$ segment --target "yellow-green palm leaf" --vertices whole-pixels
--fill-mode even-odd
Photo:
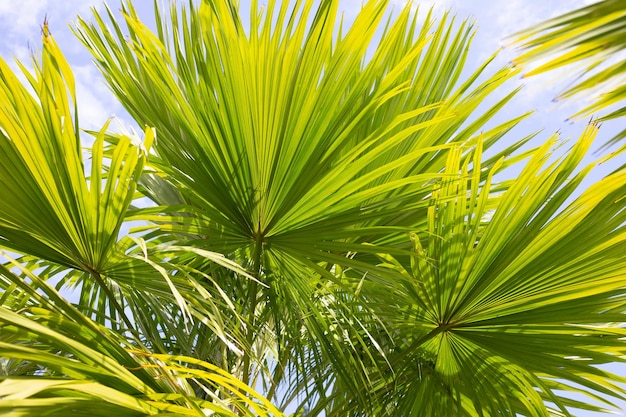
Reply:
[[[548,20],[514,35],[515,40],[524,52],[513,61],[517,64],[524,65],[541,60],[548,61],[525,73],[529,76],[549,71],[566,66],[576,69],[582,67],[582,75],[565,91],[560,95],[560,99],[573,97],[580,98],[584,95],[596,94],[594,102],[576,113],[571,117],[583,117],[596,114],[608,108],[618,108],[602,116],[600,121],[626,116],[626,60],[623,55],[626,48],[626,3],[620,0],[603,0],[598,2]],[[618,140],[626,135],[626,130],[617,135],[612,141]],[[610,65],[599,66],[608,61]]]
[[[298,414],[335,416],[568,415],[566,407],[595,408],[567,398],[577,390],[606,400],[623,397],[622,379],[594,366],[623,360],[623,329],[619,326],[624,309],[624,171],[616,171],[579,194],[576,190],[591,168],[580,165],[597,130],[594,125],[559,159],[550,158],[557,138],[522,153],[517,150],[535,136],[510,137],[525,113],[494,126],[490,123],[516,92],[499,91],[518,71],[510,67],[490,71],[491,58],[464,78],[464,66],[474,29],[446,14],[439,22],[408,5],[389,19],[386,0],[368,1],[350,26],[340,21],[337,0],[252,3],[248,20],[232,1],[201,1],[156,10],[156,28],[140,19],[129,0],[122,2],[121,16],[108,9],[78,21],[75,32],[92,54],[111,89],[139,125],[147,126],[144,144],[105,129],[96,133],[86,180],[80,147],[71,71],[46,33],[42,62],[30,79],[34,96],[2,65],[0,145],[17,163],[0,166],[0,180],[10,192],[8,202],[0,201],[0,243],[20,257],[0,269],[0,364],[11,377],[0,383],[0,408],[22,414],[88,412],[101,397],[101,415],[278,415],[288,409]],[[503,170],[517,163],[525,165],[515,180],[499,180]],[[71,304],[50,287],[51,281],[64,291],[78,287],[78,297]],[[142,222],[125,237],[124,221]],[[133,201],[141,196],[152,201],[148,206]]]
[[[102,272],[115,261],[117,237],[127,208],[134,197],[135,183],[141,173],[145,159],[144,150],[128,137],[122,137],[111,153],[111,165],[103,173],[103,136],[98,137],[94,143],[90,179],[86,181],[78,124],[73,75],[53,38],[44,35],[42,59],[35,62],[35,74],[23,71],[36,95],[33,96],[4,61],[0,61],[0,99],[3,105],[0,111],[0,144],[3,160],[0,166],[0,180],[4,195],[0,202],[0,232],[3,237],[2,245],[12,250],[37,256],[68,267],[90,272]],[[148,136],[146,144],[152,140]]]
[[[626,237],[624,204],[626,172],[617,172],[599,181],[572,200],[573,194],[594,164],[574,173],[597,133],[597,128],[591,124],[578,141],[562,158],[545,166],[556,136],[535,151],[521,173],[498,198],[496,205],[489,203],[491,177],[483,184],[479,177],[468,172],[468,166],[481,164],[479,153],[463,162],[458,151],[450,154],[447,170],[458,178],[444,180],[433,195],[428,231],[417,232],[412,236],[416,248],[407,268],[388,256],[381,265],[402,272],[406,281],[405,288],[386,300],[378,315],[399,345],[397,355],[389,360],[404,371],[390,379],[397,385],[392,393],[380,392],[405,415],[447,415],[445,410],[454,415],[567,415],[567,407],[599,411],[598,407],[573,400],[562,391],[582,392],[611,406],[610,397],[624,400],[624,391],[618,386],[626,379],[596,367],[624,361],[626,331],[622,324],[626,299],[624,291]],[[375,288],[371,298],[390,288]],[[552,412],[545,402],[554,403]],[[399,310],[403,315],[386,313]]]
[[[0,376],[0,414],[11,416],[37,415],[56,416],[78,415],[107,416],[178,416],[201,417],[212,414],[223,416],[283,416],[280,412],[265,399],[225,370],[196,358],[174,355],[156,354],[143,344],[132,341],[104,326],[89,319],[37,276],[24,269],[22,275],[17,275],[0,265],[0,286],[3,304],[0,308],[0,358],[9,358],[31,364],[35,370]],[[20,267],[15,261],[13,267]]]

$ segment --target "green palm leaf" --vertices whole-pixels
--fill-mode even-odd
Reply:
[[[585,117],[616,106],[622,106],[601,117],[600,120],[608,120],[624,116],[626,109],[623,105],[626,94],[624,85],[626,70],[626,62],[622,54],[626,46],[626,4],[619,0],[603,0],[598,2],[548,20],[518,33],[513,36],[524,52],[513,61],[517,64],[524,65],[546,59],[546,62],[529,71],[525,76],[529,76],[576,64],[583,68],[576,82],[559,96],[560,99],[592,94],[596,95],[594,102],[576,113],[572,117]],[[624,130],[608,143],[614,143],[626,135]],[[612,62],[596,71],[593,71],[606,61]]]
[[[32,269],[45,267],[39,276],[58,281],[60,286],[80,287],[79,305],[97,321],[127,330],[135,329],[135,323],[148,323],[161,315],[159,322],[178,332],[194,320],[201,320],[234,350],[239,349],[232,335],[225,331],[219,316],[229,309],[228,301],[218,294],[216,299],[206,291],[198,293],[199,284],[188,276],[171,276],[173,269],[157,262],[177,249],[171,248],[166,251],[135,247],[138,241],[127,238],[118,241],[120,231],[136,194],[137,181],[142,174],[148,151],[154,139],[154,129],[147,127],[143,144],[138,139],[124,135],[111,135],[106,132],[108,124],[95,134],[88,171],[91,175],[86,178],[79,135],[73,76],[60,50],[51,36],[45,34],[41,62],[36,62],[34,75],[22,68],[35,94],[30,93],[4,61],[0,62],[2,77],[0,93],[7,104],[0,111],[0,145],[6,157],[0,167],[0,179],[3,189],[3,197],[0,202],[0,244],[9,250],[26,255],[22,260]],[[245,270],[218,254],[205,251],[200,256],[245,276]],[[158,333],[159,323],[141,330]],[[187,301],[180,293],[192,293]]]
[[[34,75],[22,68],[35,97],[22,85],[4,61],[0,61],[0,94],[5,104],[0,111],[0,146],[5,157],[0,167],[0,180],[3,190],[3,197],[0,202],[0,225],[1,245],[8,249],[52,262],[59,266],[81,272],[82,277],[88,277],[89,284],[104,292],[114,306],[116,301],[101,278],[107,269],[121,261],[122,255],[117,245],[117,239],[127,209],[134,196],[136,182],[142,171],[146,152],[129,137],[122,137],[111,153],[106,175],[103,164],[103,134],[98,135],[94,143],[90,179],[86,181],[79,135],[73,76],[65,60],[52,37],[45,33],[41,62],[35,61]],[[152,130],[147,129],[146,146],[150,146]],[[126,318],[118,305],[117,312]]]
[[[330,280],[340,287],[365,275],[389,274],[384,270],[372,268],[371,261],[379,251],[407,252],[406,232],[423,223],[435,177],[440,179],[452,143],[476,143],[481,128],[513,95],[507,95],[482,114],[475,111],[485,98],[516,73],[507,67],[478,83],[487,63],[462,82],[459,77],[473,31],[466,21],[456,28],[446,18],[436,24],[429,15],[423,28],[417,29],[417,15],[407,6],[393,22],[389,21],[380,42],[373,37],[383,18],[388,1],[367,2],[350,28],[336,27],[338,1],[281,3],[272,1],[260,13],[256,1],[251,6],[249,31],[244,28],[237,10],[228,2],[203,2],[199,5],[172,6],[167,17],[157,9],[157,34],[139,20],[130,2],[123,3],[124,28],[108,9],[105,16],[95,13],[95,24],[81,21],[75,31],[91,51],[114,93],[137,122],[155,127],[158,135],[150,161],[152,176],[142,180],[143,191],[162,206],[133,212],[133,219],[152,221],[150,237],[223,253],[250,270],[260,282],[235,280],[225,273],[214,284],[228,291],[245,323],[245,346],[251,356],[238,363],[243,381],[250,381],[270,351],[285,359],[277,367],[291,369],[302,379],[320,387],[336,374],[363,404],[369,404],[360,387],[369,383],[355,345],[348,349],[335,339],[327,340],[335,309],[356,309],[352,299],[335,299],[330,305],[312,301],[309,294]],[[484,133],[485,148],[492,145],[521,118]],[[180,258],[171,262],[200,272],[205,267],[200,260]],[[274,393],[281,369],[266,373],[266,381]],[[343,323],[344,331],[360,333],[358,325]],[[330,272],[350,267],[350,276]],[[502,151],[508,154],[521,145],[521,141]]]
[[[0,232],[4,238],[2,245],[12,250],[34,255],[68,267],[90,272],[101,272],[116,260],[115,253],[117,237],[127,208],[133,198],[135,183],[141,172],[145,160],[144,151],[125,136],[114,149],[107,175],[103,179],[102,146],[102,135],[94,142],[90,181],[86,181],[78,128],[73,75],[52,37],[45,36],[41,63],[37,61],[34,75],[24,71],[36,96],[32,96],[4,61],[0,62],[1,79],[0,92],[4,103],[0,115],[0,146],[5,157],[0,169],[0,178],[4,192],[0,207]],[[147,147],[152,139],[148,136],[146,140]]]
[[[617,386],[625,379],[596,367],[624,360],[622,314],[624,306],[623,279],[626,269],[623,255],[626,229],[623,205],[625,172],[617,172],[601,180],[572,200],[575,191],[594,164],[574,173],[598,131],[592,124],[565,156],[544,168],[556,139],[552,138],[536,151],[521,173],[500,197],[493,213],[489,203],[490,177],[484,185],[478,176],[468,173],[468,165],[480,165],[480,151],[462,164],[459,150],[450,154],[447,172],[458,174],[458,178],[445,180],[433,195],[428,232],[417,232],[414,238],[415,250],[409,270],[390,258],[382,265],[401,271],[411,285],[394,298],[399,310],[407,313],[399,317],[385,314],[386,305],[377,313],[386,324],[389,332],[398,335],[400,347],[397,357],[390,359],[397,369],[410,369],[411,364],[418,364],[420,378],[410,371],[400,376],[390,402],[399,405],[402,415],[443,415],[450,409],[456,415],[549,415],[545,402],[554,403],[558,412],[568,415],[567,406],[599,411],[597,407],[569,400],[567,395],[556,391],[579,391],[613,406],[608,397],[624,399],[623,390]]]

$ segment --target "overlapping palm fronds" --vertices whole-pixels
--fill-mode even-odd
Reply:
[[[108,12],[108,22],[97,13],[95,24],[80,22],[77,34],[90,49],[109,84],[129,113],[140,123],[155,127],[158,135],[151,160],[155,175],[144,183],[145,193],[164,206],[137,212],[136,218],[154,222],[152,235],[168,239],[174,236],[188,246],[222,252],[249,268],[265,286],[253,281],[233,283],[229,275],[217,284],[228,289],[249,329],[246,348],[261,347],[259,359],[274,351],[285,360],[279,367],[290,367],[295,357],[310,365],[294,365],[291,372],[308,374],[320,387],[337,375],[359,397],[368,378],[345,368],[360,348],[326,340],[333,311],[342,307],[336,297],[329,306],[311,302],[311,293],[331,282],[343,286],[341,274],[331,272],[345,267],[371,275],[372,245],[386,244],[385,250],[407,251],[406,227],[423,221],[434,176],[439,177],[451,144],[474,141],[480,129],[511,96],[506,94],[493,108],[470,117],[483,99],[515,73],[506,67],[479,84],[474,81],[484,72],[484,67],[461,83],[460,72],[472,31],[465,22],[456,30],[445,19],[436,25],[428,15],[424,28],[417,28],[417,16],[408,6],[386,29],[379,41],[374,38],[388,4],[384,1],[368,2],[350,28],[336,27],[338,1],[325,1],[315,7],[313,2],[270,2],[261,14],[253,1],[249,28],[244,28],[238,13],[225,2],[205,2],[198,6],[172,6],[167,19],[157,12],[157,34],[152,33],[137,17],[131,3],[125,3],[126,29]],[[485,132],[485,146],[490,146],[519,119]],[[252,365],[246,360],[240,363],[243,381],[253,378]],[[197,260],[178,260],[199,272],[205,267]],[[168,202],[163,191],[176,189]],[[268,351],[261,339],[276,344]],[[511,153],[522,141],[501,152]]]
[[[568,407],[595,409],[564,394],[579,391],[606,399],[622,397],[621,379],[595,366],[624,359],[620,317],[624,310],[625,243],[624,172],[615,172],[575,198],[574,191],[591,168],[578,168],[597,130],[592,125],[563,158],[546,166],[556,139],[523,153],[516,152],[534,136],[510,139],[510,132],[526,114],[495,126],[488,124],[516,92],[498,92],[517,71],[508,67],[492,72],[488,61],[464,80],[461,75],[473,32],[470,24],[445,16],[438,24],[429,13],[424,19],[409,5],[393,18],[386,16],[388,1],[368,1],[349,26],[338,18],[338,0],[252,3],[248,26],[233,1],[205,1],[156,10],[156,32],[140,20],[130,1],[122,2],[122,21],[111,11],[95,12],[93,22],[80,19],[75,32],[92,53],[109,86],[138,124],[147,126],[144,142],[104,130],[95,134],[89,177],[85,179],[71,72],[50,35],[45,34],[42,63],[29,78],[35,92],[32,96],[5,64],[0,77],[0,147],[12,157],[0,165],[0,184],[7,184],[7,199],[0,202],[0,245],[16,254],[0,271],[0,361],[6,371],[0,383],[0,407],[17,415],[207,415],[325,415],[329,416],[568,415]],[[496,175],[517,162],[526,166],[516,180],[500,181]],[[79,298],[70,304],[52,286],[76,289]],[[148,207],[132,203],[139,197],[153,201]],[[126,221],[143,223],[126,234]],[[495,93],[494,106],[480,106]]]
[[[155,353],[143,344],[131,341],[122,334],[91,320],[35,274],[12,261],[13,268],[20,270],[19,274],[14,273],[4,267],[0,267],[0,283],[3,305],[0,309],[0,357],[19,361],[30,366],[28,371],[4,375],[0,384],[0,413],[11,416],[34,415],[59,416],[76,415],[109,416],[113,415],[134,416],[204,416],[208,415],[233,416],[282,416],[280,412],[266,400],[229,373],[210,363],[191,357]]]
[[[135,194],[154,131],[148,127],[143,145],[129,137],[116,135],[115,145],[105,148],[105,127],[97,136],[92,148],[90,176],[86,178],[80,142],[73,75],[52,37],[44,33],[42,59],[35,62],[34,74],[21,67],[33,93],[27,89],[4,61],[0,61],[0,147],[4,155],[0,167],[0,239],[3,247],[24,256],[13,266],[24,271],[18,276],[3,267],[1,322],[3,343],[1,356],[6,372],[0,395],[2,412],[11,415],[35,414],[66,415],[73,410],[82,410],[81,414],[95,414],[95,404],[107,398],[97,414],[155,415],[166,410],[183,415],[204,415],[207,410],[221,410],[232,414],[247,407],[242,399],[254,392],[225,371],[217,371],[213,365],[185,356],[159,356],[164,353],[179,354],[190,350],[170,348],[190,336],[189,323],[194,320],[202,323],[216,337],[236,351],[236,343],[220,321],[228,312],[228,300],[216,297],[182,272],[175,277],[166,262],[153,262],[177,251],[175,246],[163,251],[154,248],[134,251],[127,240],[118,241],[119,233]],[[42,280],[53,280],[66,290],[78,286],[80,293],[76,309],[61,298]],[[251,277],[238,265],[211,251],[196,254],[243,277]],[[167,391],[153,389],[147,381],[155,378],[173,379],[181,383]],[[190,398],[190,378],[197,379],[196,387],[206,390],[206,402]],[[162,373],[151,371],[138,380],[127,368],[160,368]],[[223,406],[210,398],[212,394],[224,399],[239,398],[232,406]],[[181,372],[184,362],[189,365],[189,371]]]

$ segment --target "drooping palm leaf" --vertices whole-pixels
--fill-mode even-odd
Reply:
[[[280,412],[252,389],[227,372],[213,365],[191,357],[157,354],[90,319],[69,303],[44,281],[23,268],[23,276],[16,275],[0,265],[0,294],[13,296],[13,302],[6,300],[0,311],[0,357],[16,359],[40,366],[37,372],[0,377],[0,409],[3,415],[37,415],[64,416],[68,415],[121,416],[172,415],[185,416],[205,416],[211,413],[227,416],[282,416]],[[25,299],[30,302],[18,309],[15,303],[15,299]],[[13,262],[13,267],[20,268],[18,262]]]
[[[626,114],[624,103],[626,96],[626,60],[623,55],[626,48],[626,3],[620,0],[603,0],[546,21],[518,33],[513,36],[524,52],[513,61],[517,64],[524,65],[546,59],[546,62],[527,72],[526,77],[564,67],[579,69],[575,65],[582,67],[581,75],[574,81],[574,85],[560,95],[559,99],[574,97],[580,98],[584,95],[596,94],[593,102],[571,117],[586,117],[616,106],[622,106],[602,116],[600,120],[606,120],[622,117]],[[626,135],[626,130],[617,135],[611,142],[615,142]],[[599,66],[608,61],[610,65]]]

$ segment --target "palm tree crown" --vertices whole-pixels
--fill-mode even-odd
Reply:
[[[156,31],[143,24],[129,0],[122,3],[122,21],[108,8],[90,21],[79,19],[74,31],[90,52],[112,91],[137,123],[145,127],[143,140],[102,127],[84,158],[72,71],[52,37],[44,32],[42,52],[33,72],[21,67],[32,93],[2,60],[0,74],[0,146],[6,159],[0,166],[0,182],[6,191],[0,202],[0,245],[8,251],[0,271],[0,363],[5,374],[0,385],[0,409],[14,415],[147,415],[180,416],[232,415],[421,416],[570,415],[571,408],[600,410],[570,397],[578,391],[612,406],[610,398],[623,398],[622,379],[597,366],[624,360],[623,327],[626,232],[626,172],[618,170],[580,192],[579,187],[592,168],[613,155],[583,167],[582,161],[599,129],[592,123],[568,149],[559,152],[557,134],[531,150],[520,150],[534,135],[511,140],[510,131],[527,113],[488,129],[484,127],[517,92],[500,92],[518,71],[510,66],[493,71],[488,61],[464,79],[461,74],[474,29],[445,15],[438,23],[429,12],[424,20],[409,4],[393,17],[386,14],[388,0],[368,1],[350,26],[338,18],[338,0],[252,3],[247,26],[234,2],[206,1],[155,9]],[[523,167],[515,179],[503,179],[502,171],[514,165]],[[78,295],[73,303],[60,294],[72,288]],[[480,105],[494,95],[496,103],[485,110]]]

